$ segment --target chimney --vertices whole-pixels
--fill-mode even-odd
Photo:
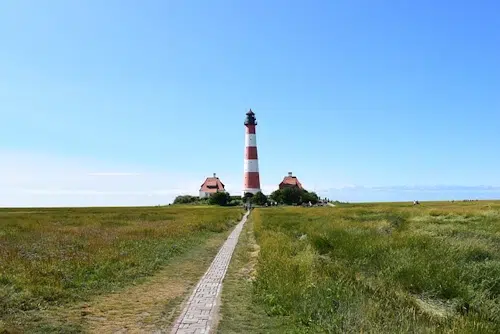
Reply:
[[[216,173],[213,173],[213,177],[216,178]]]
[[[288,172],[288,176],[291,177],[292,177],[292,172]]]

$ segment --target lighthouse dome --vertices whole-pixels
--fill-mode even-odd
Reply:
[[[255,113],[250,109],[246,114],[246,116],[245,120],[244,125],[257,125],[256,119],[255,117]]]

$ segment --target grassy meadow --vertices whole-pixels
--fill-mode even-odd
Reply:
[[[172,207],[126,208],[5,209],[0,209],[0,332],[80,332],[85,330],[81,319],[71,324],[63,320],[60,328],[54,325],[42,315],[52,308],[67,308],[96,296],[119,292],[125,288],[141,283],[162,270],[172,277],[178,269],[168,270],[178,258],[186,262],[195,262],[199,258],[207,257],[199,266],[207,266],[230,230],[244,213],[240,208],[200,207]],[[206,268],[188,268],[195,282]],[[204,247],[212,239],[209,253]],[[189,257],[193,249],[199,249]],[[179,279],[187,280],[187,274]]]
[[[500,333],[500,202],[475,202],[423,202],[418,207],[407,203],[357,204],[312,208],[288,207],[255,209],[230,266],[222,297],[222,311],[219,333],[268,333],[272,332],[303,333],[332,333],[355,332],[384,333]]]

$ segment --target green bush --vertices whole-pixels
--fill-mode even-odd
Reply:
[[[225,206],[229,204],[231,200],[231,197],[229,193],[225,192],[219,192],[212,194],[209,199],[209,203],[213,205],[216,205]]]
[[[283,204],[292,205],[294,204],[299,205],[303,203],[307,203],[312,202],[310,203],[315,204],[320,200],[317,194],[313,192],[308,192],[307,190],[294,187],[279,189],[273,192],[270,196],[271,199],[279,203]]]
[[[176,204],[186,204],[193,203],[199,201],[199,197],[195,196],[187,195],[180,195],[175,198],[173,203]]]
[[[263,193],[259,191],[251,198],[251,202],[256,205],[265,205],[268,201],[268,200],[267,196],[263,194]]]

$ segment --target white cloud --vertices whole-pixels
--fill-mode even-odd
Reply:
[[[133,191],[103,191],[95,190],[73,189],[22,189],[18,191],[19,193],[41,195],[67,195],[71,196],[78,195],[93,195],[116,196],[145,196],[168,195],[176,195],[183,191],[183,189],[168,189],[148,191],[139,191],[141,190]]]
[[[128,205],[149,205],[166,204],[170,202],[179,194],[197,194],[202,181],[199,175],[193,175],[170,171],[153,171],[145,167],[129,166],[115,166],[87,159],[64,158],[50,155],[0,151],[0,207],[45,206],[87,206]]]
[[[139,173],[121,172],[95,172],[87,174],[90,176],[135,176],[142,175]]]
[[[66,158],[50,155],[0,151],[0,207],[36,207],[59,206],[129,206],[166,204],[170,202],[178,195],[184,194],[197,195],[202,181],[212,173],[189,174],[171,171],[158,171],[142,166],[117,165],[81,158]],[[374,186],[350,184],[340,185],[313,183],[313,187],[305,186],[307,190],[315,191],[323,197],[354,202],[361,201],[395,201],[419,199],[424,200],[478,198],[500,198],[500,186],[422,185],[400,186]],[[242,194],[242,172],[236,170],[233,174],[220,176],[226,187],[227,191],[233,195]],[[265,194],[269,194],[278,188],[279,179],[275,184],[263,184],[262,189]]]

